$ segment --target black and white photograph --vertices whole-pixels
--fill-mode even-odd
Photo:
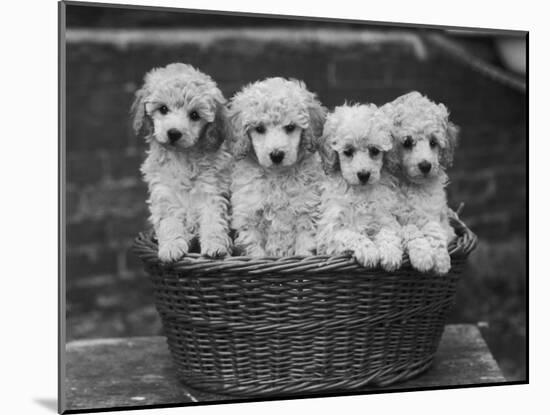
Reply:
[[[528,383],[528,71],[529,31],[484,27],[459,27],[204,10],[60,1],[59,5],[60,169],[60,345],[59,412],[68,413],[371,394]]]

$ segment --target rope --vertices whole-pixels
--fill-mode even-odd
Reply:
[[[470,53],[464,48],[456,42],[449,39],[442,35],[433,33],[427,33],[425,37],[427,41],[450,55],[463,64],[491,79],[524,93],[526,92],[526,81],[521,77],[510,73],[486,62]]]

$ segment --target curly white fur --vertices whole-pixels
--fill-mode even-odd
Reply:
[[[176,260],[188,252],[192,240],[198,236],[202,254],[213,257],[228,255],[231,251],[231,240],[228,234],[228,200],[231,160],[231,156],[223,144],[226,133],[225,99],[213,80],[189,65],[177,63],[152,70],[145,75],[143,87],[138,91],[133,106],[136,134],[143,133],[149,145],[146,159],[140,168],[149,189],[150,220],[154,227],[159,242],[159,258],[164,261]]]
[[[317,248],[319,253],[332,255],[351,252],[360,264],[366,267],[375,267],[379,265],[390,272],[400,267],[403,255],[400,227],[394,215],[398,201],[395,183],[384,167],[384,154],[391,149],[391,119],[373,104],[349,106],[345,105],[335,108],[334,112],[328,115],[324,129],[321,153],[325,169],[328,175],[322,186],[321,213],[317,237]]]
[[[309,92],[302,82],[280,78],[270,78],[247,86],[232,98],[229,111],[233,131],[230,142],[231,150],[237,160],[232,175],[232,227],[236,232],[235,245],[246,255],[259,257],[269,256],[312,255],[315,251],[315,225],[320,193],[319,184],[323,175],[319,158],[315,152],[316,140],[320,137],[326,112],[313,93]]]
[[[454,232],[448,221],[446,190],[448,179],[445,169],[451,165],[458,134],[458,128],[448,120],[449,113],[443,104],[436,104],[417,92],[411,92],[398,98],[383,108],[391,115],[393,122],[392,134],[394,145],[388,156],[388,167],[399,182],[399,208],[397,212],[398,219],[403,228],[403,238],[406,251],[413,267],[423,272],[433,271],[438,274],[444,274],[449,271],[451,265],[447,247],[448,242],[453,238]]]

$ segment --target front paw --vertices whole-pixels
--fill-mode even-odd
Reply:
[[[373,244],[366,244],[355,248],[353,251],[353,255],[359,264],[363,266],[363,267],[372,268],[376,267],[378,265],[380,258],[380,253],[377,247]]]
[[[298,256],[303,256],[305,257],[315,255],[316,251],[316,249],[314,248],[310,249],[306,248],[300,248],[295,251],[295,255]]]
[[[229,243],[224,243],[213,241],[204,241],[201,247],[201,254],[208,257],[213,258],[222,258],[226,256],[231,254],[231,248]]]
[[[179,259],[187,253],[189,249],[188,243],[182,238],[176,239],[159,243],[159,249],[158,256],[161,261],[166,262],[171,262],[175,261]]]
[[[299,256],[303,256],[305,257],[314,255],[317,251],[316,246],[317,245],[315,240],[312,236],[308,235],[299,235],[295,244],[294,255]]]
[[[431,253],[430,249],[424,249],[419,248],[415,249],[409,249],[409,257],[411,265],[413,268],[421,272],[427,272],[433,269],[434,263]]]
[[[267,255],[264,249],[257,245],[253,245],[255,246],[247,246],[244,250],[245,256],[256,257],[266,257]]]
[[[308,240],[308,241],[296,244],[294,255],[299,256],[303,256],[305,257],[315,255],[316,251],[316,245],[314,240]]]
[[[451,267],[451,263],[450,256],[446,248],[442,248],[437,250],[434,254],[434,269],[435,273],[439,275],[443,275],[448,273]]]
[[[380,250],[380,264],[383,269],[387,271],[394,271],[400,268],[402,262],[403,252],[399,247],[390,246]]]

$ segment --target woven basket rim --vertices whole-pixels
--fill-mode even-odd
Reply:
[[[142,261],[155,265],[167,270],[188,270],[193,269],[199,271],[207,268],[209,272],[234,270],[239,271],[250,271],[260,266],[262,271],[278,272],[308,270],[327,271],[331,269],[340,270],[344,267],[350,270],[355,268],[363,270],[367,269],[358,264],[351,254],[346,254],[334,256],[326,255],[272,257],[228,256],[224,258],[210,258],[197,253],[190,253],[173,262],[162,262],[158,257],[158,244],[155,239],[154,232],[150,230],[139,234],[134,240],[133,249],[134,253],[140,257]],[[450,211],[449,219],[457,235],[447,246],[452,260],[465,259],[477,244],[477,236],[460,220],[455,212]],[[402,268],[409,267],[410,263],[408,256],[404,253]],[[367,270],[385,272],[381,267]]]

